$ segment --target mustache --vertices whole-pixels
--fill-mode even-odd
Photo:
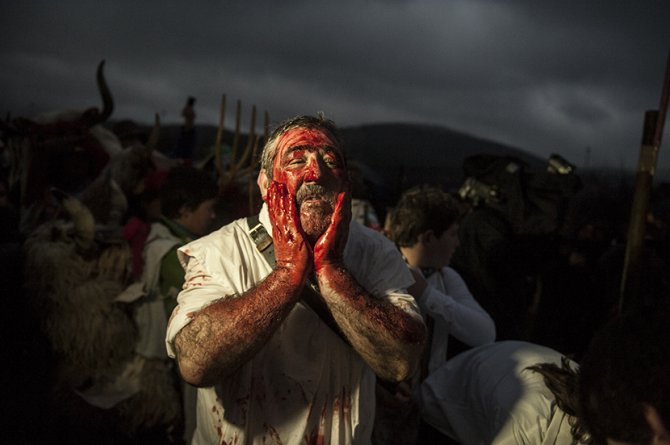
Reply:
[[[318,184],[303,184],[298,190],[296,194],[296,201],[299,206],[307,199],[316,199],[320,198],[325,199],[332,201],[335,193],[323,186]]]

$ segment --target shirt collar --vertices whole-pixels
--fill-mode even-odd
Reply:
[[[164,216],[161,216],[161,221],[173,234],[182,239],[186,242],[189,242],[199,237],[184,226],[175,221]]]

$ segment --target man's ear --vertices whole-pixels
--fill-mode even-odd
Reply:
[[[648,424],[652,432],[653,439],[652,440],[652,445],[670,445],[670,432],[664,424],[658,412],[654,407],[647,405],[644,414]]]
[[[257,179],[257,184],[260,190],[263,201],[267,200],[266,199],[266,196],[267,190],[269,186],[269,178],[268,178],[265,170],[261,169],[259,172]]]
[[[192,211],[185,203],[184,205],[183,205],[179,208],[178,217],[175,219],[179,222],[183,221],[186,217],[187,218]]]
[[[430,229],[424,232],[420,234],[419,233],[418,240],[423,244],[427,244],[431,242],[435,239],[434,230]]]

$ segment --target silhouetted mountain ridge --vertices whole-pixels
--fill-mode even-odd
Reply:
[[[447,188],[457,187],[464,179],[462,170],[463,160],[469,156],[477,154],[487,154],[516,157],[528,163],[531,168],[543,167],[547,162],[523,150],[470,135],[443,127],[419,124],[385,123],[342,128],[349,158],[363,162],[379,175],[385,184],[393,184],[402,188],[423,183],[441,185]]]
[[[382,185],[395,192],[413,185],[425,183],[442,186],[449,189],[459,186],[463,180],[462,164],[464,159],[475,154],[489,154],[516,157],[528,163],[531,168],[543,168],[547,161],[520,149],[439,126],[404,123],[380,123],[340,128],[348,156],[355,163],[362,163],[366,179],[378,185]],[[217,127],[211,125],[198,125],[196,129],[197,139],[196,158],[203,158],[211,152],[216,136]],[[166,153],[175,145],[179,135],[180,125],[172,125],[162,126],[159,149]],[[232,145],[233,133],[227,128],[222,139],[225,144]],[[246,143],[247,135],[241,135],[239,144],[242,148]],[[148,127],[142,127],[148,131]]]

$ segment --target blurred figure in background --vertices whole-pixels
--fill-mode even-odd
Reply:
[[[160,190],[160,219],[152,225],[144,250],[145,267],[151,268],[145,275],[152,289],[163,296],[165,313],[169,315],[176,304],[176,295],[181,289],[184,279],[184,272],[177,258],[176,252],[179,247],[206,234],[212,229],[211,224],[215,216],[214,207],[218,191],[215,181],[210,174],[192,167],[176,167],[169,172]]]
[[[622,445],[631,444],[670,445],[670,343],[667,338],[670,331],[670,307],[667,298],[633,312],[626,313],[610,322],[595,335],[584,357],[580,371],[580,407],[584,424],[591,433],[594,444]]]
[[[573,431],[578,440],[585,440],[586,435],[576,417],[577,407],[577,365],[553,349],[531,343],[518,341],[503,341],[477,347],[453,357],[424,381],[419,390],[423,418],[432,426],[463,445],[489,444],[500,445],[506,444],[573,445]]]
[[[169,172],[160,190],[161,217],[153,223],[144,248],[144,262],[143,279],[148,295],[147,300],[138,311],[137,320],[142,334],[138,352],[147,356],[168,360],[164,341],[168,318],[176,304],[176,297],[184,282],[184,271],[177,258],[177,249],[187,243],[208,233],[215,215],[214,208],[218,190],[215,180],[208,173],[193,167],[176,167]],[[184,439],[189,444],[195,427],[195,406],[196,392],[194,388],[182,382],[182,388],[184,428]]]
[[[372,195],[369,184],[364,175],[363,166],[359,163],[351,162],[349,168],[349,172],[351,184],[351,189],[352,201],[351,205],[352,209],[352,219],[367,227],[380,232],[382,229],[377,213],[371,201]]]
[[[458,235],[460,211],[458,204],[450,195],[435,187],[422,186],[410,189],[403,194],[390,214],[386,230],[389,237],[397,245],[410,269],[416,283],[408,289],[417,301],[426,321],[428,329],[428,350],[424,352],[420,374],[414,377],[409,385],[402,384],[393,389],[396,397],[410,398],[410,385],[415,386],[441,367],[454,354],[471,347],[493,342],[496,335],[495,323],[484,309],[476,302],[466,284],[457,272],[449,266],[452,256],[458,245]],[[398,425],[390,411],[403,412],[395,408],[387,387],[377,386],[378,400],[388,406],[380,406],[379,422],[383,422],[385,414],[389,414],[389,428]],[[420,435],[429,434],[429,429],[423,427]],[[429,438],[419,436],[420,443],[425,443]],[[388,442],[389,438],[383,440],[378,439],[379,443]],[[390,434],[396,438],[400,435],[395,432]]]
[[[195,122],[196,114],[194,108],[196,99],[193,97],[188,97],[186,104],[182,110],[181,115],[184,119],[184,123],[181,128],[179,138],[172,157],[182,159],[187,163],[191,162],[194,156],[194,151],[196,143],[196,133]]]
[[[563,221],[567,202],[581,187],[581,180],[574,172],[574,167],[558,156],[551,155],[546,171],[533,171],[527,163],[516,157],[479,154],[464,159],[463,168],[466,179],[459,191],[459,196],[472,204],[472,208],[462,219],[459,235],[460,245],[454,254],[452,265],[469,285],[473,295],[495,321],[498,339],[527,339],[533,322],[533,309],[541,289],[540,277],[547,259],[554,256],[554,240]]]

